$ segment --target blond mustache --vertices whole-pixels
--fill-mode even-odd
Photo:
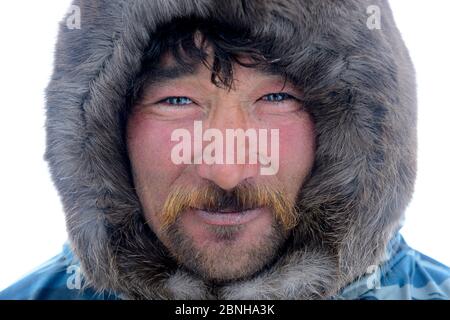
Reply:
[[[277,221],[287,230],[294,228],[299,222],[298,211],[294,201],[290,200],[281,189],[274,185],[270,186],[263,184],[252,184],[246,183],[237,186],[233,191],[239,204],[244,208],[257,208],[264,207],[270,209]],[[164,204],[161,215],[161,225],[162,229],[167,229],[170,225],[174,224],[177,218],[185,211],[194,208],[205,208],[212,207],[220,201],[220,195],[221,191],[218,187],[214,187],[210,184],[198,188],[194,188],[185,186],[177,186],[172,189],[167,198]]]

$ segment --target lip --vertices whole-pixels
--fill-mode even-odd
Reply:
[[[257,208],[255,209],[249,210],[241,212],[224,212],[214,213],[202,210],[196,209],[193,210],[194,214],[198,216],[202,221],[208,224],[215,225],[223,225],[227,226],[244,224],[249,222],[255,219],[262,214],[263,210],[262,208]]]

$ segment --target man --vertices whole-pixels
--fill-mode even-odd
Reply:
[[[54,74],[47,90],[47,161],[64,205],[69,238],[62,253],[2,293],[2,299],[448,299],[450,295],[450,269],[407,246],[398,231],[413,190],[416,168],[416,104],[413,68],[386,1],[293,1],[285,0],[251,1],[75,0],[81,11],[80,29],[71,29],[63,22],[58,40]],[[379,22],[371,25],[368,8],[376,8]]]

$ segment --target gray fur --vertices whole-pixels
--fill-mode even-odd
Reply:
[[[315,1],[311,0],[226,1],[216,0],[75,0],[82,13],[81,30],[69,30],[62,21],[56,50],[54,74],[47,89],[47,145],[46,156],[54,182],[63,202],[71,245],[80,261],[89,285],[100,291],[112,290],[130,299],[254,299],[300,299],[327,298],[381,260],[388,240],[396,229],[412,194],[416,171],[416,99],[414,73],[409,56],[394,22],[387,2],[382,0]],[[274,33],[285,51],[288,72],[297,76],[304,89],[309,111],[315,120],[317,145],[314,168],[298,200],[301,220],[283,257],[268,269],[250,279],[211,290],[208,285],[170,260],[165,249],[154,235],[144,228],[139,202],[133,188],[121,123],[125,107],[124,98],[140,67],[143,52],[151,37],[151,32],[160,24],[183,15],[211,16],[220,20],[249,25],[256,34]],[[366,7],[380,5],[382,16],[382,30],[369,30],[366,26]],[[283,23],[295,25],[296,34],[285,33]],[[271,23],[280,16],[285,17],[282,23]]]

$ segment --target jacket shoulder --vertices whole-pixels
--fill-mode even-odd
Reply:
[[[383,299],[398,299],[421,300],[450,300],[450,268],[447,266],[424,254],[405,245],[405,246],[398,254],[397,261],[392,266],[381,280],[381,288],[373,292]]]
[[[67,242],[63,247],[62,252],[41,265],[24,277],[4,290],[0,292],[0,300],[102,300],[115,297],[112,295],[106,295],[103,293],[98,293],[91,288],[83,288],[82,284],[83,280],[81,274],[79,264],[73,259],[73,255]]]
[[[379,272],[378,282],[372,285],[372,288],[360,296],[359,299],[400,300],[450,300],[450,269],[449,267],[410,247],[399,234],[398,236],[396,249],[389,261],[380,267]]]
[[[412,248],[406,243],[402,236],[398,233],[392,240],[388,247],[386,261],[368,271],[368,273],[357,279],[342,290],[334,299],[380,300],[450,300],[450,268],[447,266]]]

